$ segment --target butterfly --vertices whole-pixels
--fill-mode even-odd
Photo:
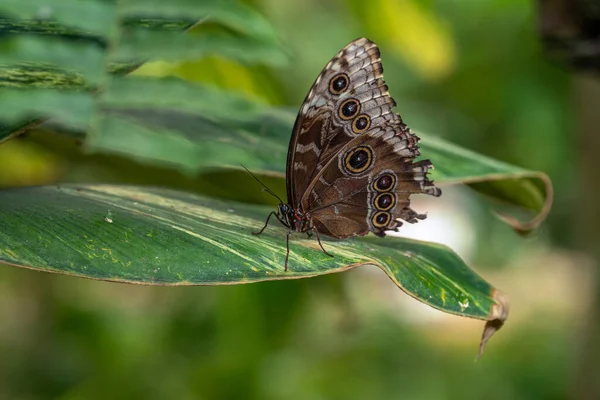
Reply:
[[[365,37],[351,42],[332,58],[319,75],[305,98],[295,122],[288,150],[286,171],[287,203],[281,200],[277,210],[270,213],[262,229],[254,234],[262,234],[273,215],[287,228],[285,272],[288,268],[290,233],[298,232],[314,233],[323,252],[330,256],[321,243],[320,234],[336,238],[367,235],[370,231],[383,238],[388,230],[397,231],[403,222],[415,223],[426,218],[426,214],[419,214],[410,208],[410,195],[422,193],[438,197],[442,191],[427,178],[428,171],[434,167],[429,160],[414,161],[420,154],[418,144],[419,140],[392,109],[396,104],[390,95],[382,75],[383,71],[378,47]]]

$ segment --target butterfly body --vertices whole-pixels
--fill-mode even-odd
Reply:
[[[397,230],[403,221],[414,223],[425,218],[426,214],[418,214],[410,208],[409,196],[415,192],[438,196],[442,193],[426,176],[432,165],[428,160],[414,161],[419,154],[418,139],[402,121],[400,116],[391,111],[395,104],[382,77],[382,69],[377,46],[364,37],[350,43],[331,60],[319,75],[305,99],[295,123],[288,151],[286,174],[287,184],[287,204],[282,201],[276,212],[272,212],[260,233],[265,229],[271,215],[275,215],[280,222],[289,229],[287,237],[286,271],[289,253],[289,235],[293,232],[314,232],[321,247],[320,234],[336,238],[365,235],[371,231],[382,238],[387,230]]]
[[[290,229],[300,233],[308,231],[312,229],[311,220],[310,214],[305,214],[299,209],[294,209],[288,204],[283,204],[283,203],[279,205],[278,210],[279,219],[283,225]]]

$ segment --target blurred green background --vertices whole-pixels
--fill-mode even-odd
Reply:
[[[600,376],[586,342],[596,330],[593,319],[597,289],[593,258],[579,247],[580,220],[573,215],[584,186],[575,173],[580,169],[576,137],[585,127],[577,101],[583,91],[598,83],[579,76],[544,56],[538,27],[538,11],[534,2],[510,0],[451,1],[403,0],[282,2],[275,0],[247,1],[273,24],[292,60],[283,67],[251,66],[217,56],[181,63],[150,62],[135,74],[175,76],[242,92],[247,97],[264,103],[298,108],[320,70],[336,52],[354,38],[366,36],[380,46],[387,84],[405,122],[415,130],[436,135],[494,158],[549,174],[555,186],[555,205],[546,223],[532,236],[523,239],[494,217],[489,203],[465,187],[447,187],[441,199],[418,199],[414,208],[428,210],[429,220],[401,231],[402,235],[449,244],[486,279],[509,295],[512,312],[506,325],[490,342],[482,360],[474,361],[483,324],[432,310],[403,294],[380,270],[366,267],[344,273],[304,280],[223,287],[144,287],[92,281],[5,267],[0,270],[0,399],[79,399],[112,398],[137,399],[537,399],[596,398],[583,375]],[[142,165],[119,155],[84,155],[78,145],[43,129],[0,145],[0,160],[13,168],[0,170],[0,186],[7,187],[66,182],[142,182],[195,190],[194,178],[167,167]],[[231,193],[233,187],[212,189]]]

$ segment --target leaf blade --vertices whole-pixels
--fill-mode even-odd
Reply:
[[[333,259],[322,253],[314,240],[303,239],[302,235],[295,235],[291,245],[290,272],[282,271],[285,252],[285,229],[275,226],[268,229],[264,235],[254,236],[250,232],[259,226],[267,209],[238,203],[225,203],[185,193],[161,189],[98,185],[84,186],[42,187],[0,191],[0,218],[5,224],[0,236],[0,263],[89,278],[132,283],[159,285],[205,285],[246,283],[280,279],[295,279],[342,271],[366,264],[376,265],[387,273],[397,285],[412,296],[431,306],[450,313],[487,320],[496,301],[492,296],[494,288],[466,266],[459,257],[445,246],[399,238],[380,239],[326,240],[324,245],[335,255]]]

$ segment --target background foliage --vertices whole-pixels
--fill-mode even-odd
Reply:
[[[13,104],[0,109],[4,121],[26,125],[45,121],[34,131],[0,145],[0,176],[1,187],[68,182],[107,182],[161,185],[254,203],[271,201],[236,172],[214,172],[215,163],[241,162],[259,170],[281,170],[283,161],[269,156],[282,144],[269,141],[283,132],[265,130],[257,158],[244,159],[248,130],[260,115],[285,131],[308,88],[326,61],[351,39],[366,35],[382,48],[386,80],[406,122],[417,131],[430,132],[462,146],[525,168],[548,172],[556,186],[556,205],[545,228],[527,241],[492,216],[489,203],[465,188],[448,188],[440,202],[423,200],[417,207],[429,210],[428,224],[406,230],[405,235],[449,244],[484,276],[511,296],[511,319],[480,362],[472,363],[482,324],[437,313],[402,295],[379,271],[367,269],[306,280],[215,288],[183,288],[137,287],[82,280],[9,268],[0,268],[0,398],[101,398],[117,395],[126,398],[415,398],[518,399],[567,397],[575,369],[579,329],[592,295],[589,261],[573,251],[575,225],[570,217],[578,182],[574,179],[575,153],[569,137],[576,125],[570,99],[571,76],[543,58],[536,29],[533,4],[501,0],[464,3],[449,1],[388,0],[336,2],[259,0],[245,3],[177,1],[166,7],[147,1],[124,1],[117,20],[102,7],[89,18],[74,19],[75,2],[56,0],[51,8],[31,8],[42,19],[49,11],[57,18],[82,22],[64,37],[89,36],[63,47],[39,47],[18,37],[4,37],[1,63],[27,58],[52,63],[52,54],[61,54],[85,71],[83,77],[60,73],[47,75],[61,101],[47,109],[42,95],[24,97],[7,87],[41,73],[3,75],[4,95]],[[165,127],[173,132],[154,147],[143,146],[158,137],[152,130],[161,119],[146,100],[157,91],[177,122]],[[167,26],[158,25],[152,18],[171,9],[180,22]],[[443,169],[444,146],[431,146],[423,150]],[[23,3],[7,1],[1,11],[18,17]],[[199,122],[213,135],[195,142]],[[282,180],[274,177],[267,181],[282,193]],[[191,26],[209,10],[209,23]],[[219,140],[223,131],[237,134],[225,142]],[[135,69],[151,55],[161,58]],[[134,70],[135,79],[122,79],[121,74]],[[479,186],[479,191],[491,195],[499,191]],[[95,68],[97,58],[105,61],[106,69]],[[0,132],[0,138],[14,131],[14,125]],[[86,137],[83,148],[71,139]],[[290,108],[273,114],[273,105]],[[124,123],[131,135],[121,135]]]

